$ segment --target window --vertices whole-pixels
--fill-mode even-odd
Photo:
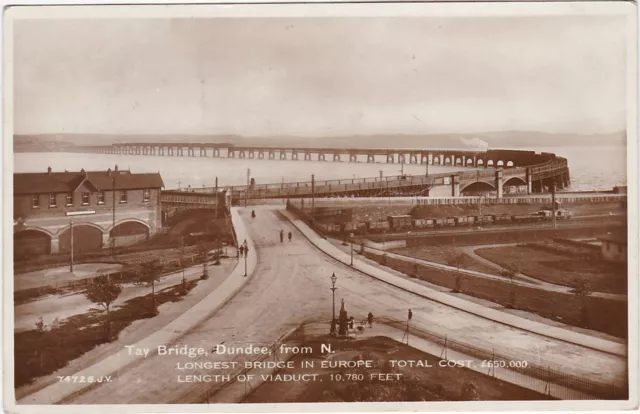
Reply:
[[[98,193],[98,198],[97,200],[98,204],[105,204],[105,193],[106,192],[102,191]]]
[[[150,190],[148,189],[144,189],[143,192],[143,201],[146,202],[150,200]]]
[[[32,208],[39,208],[40,204],[39,203],[39,195],[33,195],[32,198]]]
[[[127,192],[125,191],[120,191],[120,203],[127,203]]]
[[[90,201],[90,193],[88,192],[83,192],[82,195],[82,205],[89,205]]]
[[[67,193],[66,196],[66,205],[68,206],[72,206],[73,204],[73,193]]]
[[[49,196],[49,207],[55,208],[56,206],[57,208],[57,203],[56,194],[52,193]]]

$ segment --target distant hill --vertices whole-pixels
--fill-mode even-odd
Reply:
[[[615,133],[582,135],[518,131],[497,131],[472,134],[384,135],[369,135],[322,137],[297,137],[289,136],[247,137],[235,135],[188,135],[168,134],[164,135],[150,134],[113,135],[107,134],[66,134],[14,135],[14,152],[41,152],[60,151],[71,146],[96,145],[110,145],[115,143],[136,142],[159,142],[230,143],[235,145],[329,147],[378,148],[467,148],[471,147],[508,148],[556,147],[577,146],[619,146],[626,145],[626,135],[624,131]]]

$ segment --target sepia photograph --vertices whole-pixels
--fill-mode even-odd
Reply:
[[[519,408],[552,409],[629,409],[638,406],[637,12],[635,2],[513,3],[284,4],[159,6],[13,7],[4,11],[4,258],[5,410],[12,412],[136,412],[462,410]]]

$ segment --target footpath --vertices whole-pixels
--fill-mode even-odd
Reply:
[[[133,345],[134,349],[146,348],[151,350],[149,356],[156,354],[158,345],[172,345],[191,329],[205,320],[229,301],[251,278],[244,276],[245,268],[241,258],[240,265],[236,266],[231,273],[216,289],[187,311],[167,325]],[[123,369],[144,359],[144,356],[136,355],[130,355],[128,349],[123,347],[120,351],[72,375],[98,378],[99,377],[110,376]],[[64,399],[80,392],[85,388],[96,385],[88,383],[58,382],[20,399],[20,404],[55,404]],[[251,276],[257,264],[257,258],[255,246],[239,213],[239,208],[231,208],[231,219],[238,240],[246,240],[251,252],[247,258],[247,274]]]
[[[282,209],[282,214],[314,245],[320,250],[332,258],[369,276],[389,284],[423,297],[490,320],[540,335],[615,355],[627,357],[626,344],[621,344],[529,320],[518,316],[502,312],[440,292],[389,273],[384,270],[358,260],[353,260],[353,266],[350,266],[351,256],[334,246],[292,213]]]

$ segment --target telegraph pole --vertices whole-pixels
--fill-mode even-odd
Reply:
[[[552,193],[552,225],[555,230],[556,226],[556,205],[555,192],[555,188],[556,184],[555,183],[555,179],[553,179],[551,187]]]
[[[73,220],[70,220],[70,225],[69,223],[70,229],[70,272],[73,273],[74,255],[74,246],[73,225]]]
[[[214,191],[215,197],[215,217],[217,220],[218,216],[218,204],[219,200],[218,195],[218,177],[215,177],[215,187]]]
[[[315,215],[315,177],[312,173],[311,180],[312,202],[312,206],[311,208],[312,214],[311,214],[313,222]]]
[[[246,186],[245,203],[245,209],[247,206],[247,204],[249,192],[250,173],[250,169],[248,167],[247,172],[247,182]]]

